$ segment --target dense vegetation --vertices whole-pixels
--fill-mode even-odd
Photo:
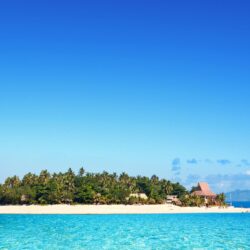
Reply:
[[[180,197],[180,201],[182,206],[205,206],[203,205],[210,206],[227,206],[226,202],[225,201],[225,195],[222,193],[217,195],[215,199],[205,199],[204,197],[193,195],[191,194],[192,192],[190,194],[186,194],[186,195]]]
[[[0,204],[4,205],[11,204],[139,204],[158,204],[165,203],[168,195],[177,195],[178,199],[174,200],[177,205],[188,206],[218,205],[225,206],[225,194],[218,194],[215,200],[206,200],[202,197],[193,195],[185,189],[186,188],[178,183],[173,183],[164,179],[159,179],[155,174],[150,178],[143,176],[132,177],[125,173],[118,175],[116,173],[110,174],[108,172],[98,173],[86,173],[82,167],[76,175],[71,169],[64,173],[55,173],[51,174],[46,170],[41,171],[39,175],[28,173],[20,180],[18,176],[8,177],[0,187]],[[137,195],[142,193],[146,195],[146,199]]]
[[[0,204],[126,204],[147,203],[152,204],[165,202],[167,195],[172,194],[181,197],[188,193],[186,189],[178,183],[172,183],[164,179],[160,179],[154,175],[150,178],[142,176],[132,177],[125,173],[118,175],[116,173],[110,174],[106,172],[100,173],[86,173],[82,167],[77,175],[70,169],[64,173],[57,173],[51,174],[46,170],[41,171],[39,175],[28,173],[21,180],[16,176],[7,178],[4,183],[0,187]],[[136,193],[145,193],[149,199],[141,199],[143,198],[130,195]]]

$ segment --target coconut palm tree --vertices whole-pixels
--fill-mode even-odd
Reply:
[[[48,182],[50,178],[50,174],[47,170],[43,170],[40,172],[39,179],[39,184],[41,184],[46,185]]]
[[[224,193],[221,193],[217,195],[215,199],[216,203],[220,206],[225,206],[226,204],[225,199],[226,201],[226,197]]]
[[[66,173],[55,173],[51,175],[47,170],[42,170],[38,176],[29,172],[23,177],[22,181],[16,176],[10,177],[6,179],[3,185],[0,185],[0,204],[17,204],[21,203],[30,204],[50,204],[71,203],[75,202],[82,203],[86,203],[90,204],[95,202],[104,204],[119,203],[127,204],[126,203],[142,202],[161,203],[166,197],[166,195],[173,193],[182,194],[186,194],[186,189],[178,183],[173,183],[163,179],[159,179],[155,174],[150,178],[143,176],[132,177],[126,173],[122,173],[119,177],[116,173],[109,174],[108,172],[96,173],[85,173],[85,169],[81,168],[77,176],[70,168]],[[149,198],[147,201],[138,199],[127,200],[131,193],[138,193],[140,192],[145,193]],[[200,201],[190,197],[189,202],[193,204],[200,204]],[[222,201],[224,200],[223,196],[218,196],[218,200]]]
[[[24,176],[22,180],[22,183],[25,187],[26,185],[29,186],[33,186],[37,184],[38,184],[38,178],[35,174],[29,173],[25,175]]]
[[[20,177],[17,177],[16,175],[12,177],[8,177],[6,180],[4,184],[5,187],[12,188],[18,188],[16,187],[20,186],[21,182],[19,178]]]

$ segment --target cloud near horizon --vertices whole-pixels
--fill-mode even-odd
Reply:
[[[205,181],[207,181],[212,188],[217,192],[226,192],[233,191],[237,189],[239,190],[250,189],[250,175],[246,174],[238,174],[226,175],[222,175],[218,174],[220,175],[209,175],[205,177]]]
[[[176,175],[180,175],[181,167],[181,162],[180,158],[175,158],[172,162],[172,166],[171,171]]]
[[[210,164],[214,163],[213,162],[213,161],[209,159],[205,159],[205,163]]]
[[[186,161],[188,162],[186,163],[191,164],[198,164],[198,161],[194,158]]]
[[[189,189],[193,186],[195,186],[199,181],[203,181],[207,182],[213,191],[217,193],[234,191],[235,190],[250,190],[250,170],[249,170],[245,172],[247,173],[238,174],[224,175],[219,174],[217,175],[208,175],[204,177],[202,177],[198,175],[194,175],[190,174],[186,179],[181,182]]]
[[[250,166],[250,162],[246,159],[242,159],[241,162],[242,165],[246,166]]]
[[[187,176],[186,180],[183,181],[185,182],[183,182],[185,186],[189,189],[192,189],[190,188],[197,185],[197,184],[201,179],[201,177],[199,175],[191,174]]]
[[[197,165],[200,161],[200,163],[213,164],[228,165],[233,164],[233,163],[230,159],[226,159],[222,158],[217,160],[213,160],[206,158],[208,159],[202,160],[198,160],[195,158],[189,158],[191,159],[187,159],[185,163],[191,165]],[[172,171],[174,171],[178,169],[181,169],[181,162],[180,158],[175,158],[172,162]],[[237,165],[236,163],[238,162],[235,162],[236,165],[235,166],[239,167],[246,166],[250,166],[250,161],[246,159],[243,159],[239,161]]]
[[[221,165],[227,165],[231,164],[231,161],[227,159],[220,159],[216,161],[218,162],[216,163],[219,163]]]

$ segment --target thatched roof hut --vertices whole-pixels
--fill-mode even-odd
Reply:
[[[197,187],[195,191],[191,193],[193,194],[191,195],[201,196],[207,198],[215,198],[216,196],[216,194],[211,191],[209,186],[208,183],[204,182],[199,182]]]

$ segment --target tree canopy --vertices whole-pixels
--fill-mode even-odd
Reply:
[[[21,180],[18,176],[8,177],[0,187],[0,204],[4,205],[7,204],[131,204],[142,203],[159,204],[165,202],[167,195],[173,194],[181,197],[188,193],[185,187],[177,183],[173,183],[165,179],[161,179],[154,174],[151,178],[144,176],[133,177],[124,172],[120,174],[104,172],[100,173],[88,173],[82,167],[76,175],[71,169],[64,173],[50,173],[45,169],[38,175],[28,172]],[[138,194],[143,192],[149,199],[144,199],[139,196],[133,196],[130,194]]]

